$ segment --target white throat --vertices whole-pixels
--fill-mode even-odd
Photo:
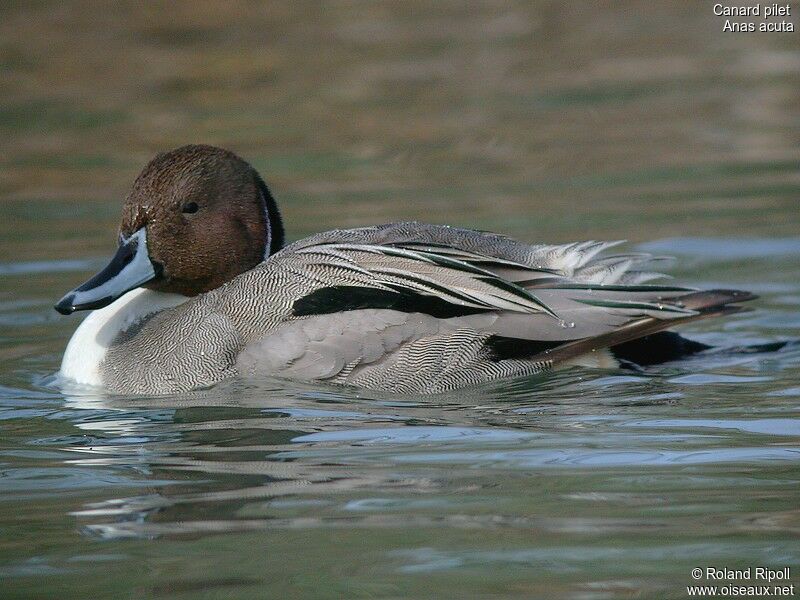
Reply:
[[[148,315],[182,304],[190,298],[181,295],[158,292],[138,287],[124,295],[108,306],[92,312],[83,321],[73,335],[68,344],[63,357],[59,376],[83,385],[96,386],[103,386],[100,368],[107,351],[119,333],[127,329]]]

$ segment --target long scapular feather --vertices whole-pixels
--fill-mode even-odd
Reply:
[[[670,303],[659,303],[615,300],[576,298],[574,300],[583,304],[593,306],[605,308],[613,308],[629,310],[660,311],[690,315],[697,313],[693,310],[684,308]]]
[[[402,243],[398,244],[391,244],[392,247],[434,253],[449,256],[470,264],[508,268],[554,275],[561,274],[560,270],[556,269],[530,265],[507,259],[477,253],[444,245],[425,243]]]
[[[363,252],[388,256],[400,257],[427,263],[468,274],[478,280],[507,294],[498,297],[511,305],[536,312],[543,312],[554,318],[559,318],[550,308],[532,293],[518,285],[498,277],[490,271],[476,266],[472,264],[433,252],[386,246],[359,244],[330,244],[332,248],[348,251]],[[481,293],[477,289],[473,293]]]

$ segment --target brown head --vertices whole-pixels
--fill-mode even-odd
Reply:
[[[135,181],[124,203],[119,235],[119,248],[111,263],[94,277],[65,296],[55,308],[66,315],[77,310],[99,308],[108,304],[129,290],[141,286],[160,291],[192,296],[212,290],[255,266],[282,247],[284,240],[282,223],[274,199],[258,174],[248,163],[229,151],[206,145],[189,145],[158,155],[146,165]]]

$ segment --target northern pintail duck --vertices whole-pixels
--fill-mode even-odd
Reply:
[[[284,246],[284,230],[276,203],[260,176],[249,164],[231,152],[210,146],[190,145],[156,156],[137,177],[123,207],[117,253],[102,271],[63,297],[55,307],[62,314],[94,308],[67,345],[60,372],[62,378],[120,393],[172,393],[209,385],[234,376],[317,380],[401,393],[435,393],[503,378],[531,375],[586,355],[626,358],[636,351],[635,363],[707,347],[663,330],[692,320],[740,311],[737,303],[754,297],[745,292],[723,290],[703,291],[645,283],[660,275],[644,268],[653,257],[643,254],[600,255],[617,242],[581,242],[563,245],[529,245],[496,234],[413,222],[329,231]]]

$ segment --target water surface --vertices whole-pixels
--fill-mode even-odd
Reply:
[[[0,239],[0,582],[3,598],[327,598],[524,597],[597,599],[628,597],[684,597],[694,566],[800,568],[800,344],[800,96],[800,57],[796,35],[722,35],[711,12],[685,2],[574,4],[556,2],[414,3],[257,3],[225,7],[212,2],[151,5],[39,2],[6,4],[0,8]],[[291,238],[327,228],[414,218],[494,230],[532,241],[628,238],[630,248],[678,257],[669,272],[682,284],[750,289],[760,295],[753,312],[690,326],[687,335],[726,348],[789,339],[781,351],[756,354],[721,352],[637,372],[575,369],[445,396],[396,398],[327,387],[232,382],[175,397],[109,397],[65,392],[47,384],[81,315],[65,318],[53,312],[52,303],[98,268],[112,249],[120,202],[135,173],[154,152],[196,140],[223,145],[240,152],[262,172],[281,203]]]

